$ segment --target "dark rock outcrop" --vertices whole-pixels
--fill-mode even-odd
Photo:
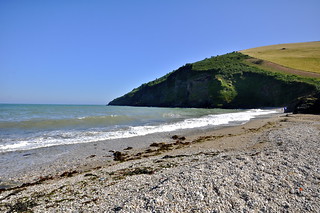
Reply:
[[[296,114],[320,114],[320,93],[318,93],[314,95],[310,95],[303,97],[299,98],[296,102],[293,107],[293,113]]]

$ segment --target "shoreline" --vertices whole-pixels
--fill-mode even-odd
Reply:
[[[0,153],[0,189],[2,181],[11,181],[19,183],[28,182],[32,182],[40,176],[54,176],[69,170],[80,170],[82,171],[101,166],[113,164],[113,153],[109,151],[129,152],[124,150],[129,147],[133,148],[130,152],[140,152],[148,149],[150,144],[155,143],[172,143],[176,141],[171,138],[174,135],[180,135],[189,139],[189,142],[210,132],[220,131],[224,131],[223,129],[233,128],[237,129],[241,124],[229,125],[215,126],[207,128],[200,128],[184,129],[175,131],[156,133],[140,136],[125,138],[84,143],[68,144],[38,148],[27,150],[13,151],[2,153]],[[277,117],[284,114],[279,112],[279,113],[263,115],[252,119],[243,125],[246,125],[261,119]],[[170,150],[161,150],[165,152]]]
[[[5,190],[0,193],[0,210],[11,209],[24,197],[30,197],[24,202],[25,208],[40,212],[45,209],[63,211],[64,208],[70,208],[74,210],[85,209],[90,209],[90,211],[113,210],[119,209],[128,212],[135,204],[139,210],[158,210],[164,213],[169,204],[174,206],[180,211],[190,211],[183,203],[189,199],[186,193],[190,190],[201,194],[195,194],[189,195],[195,199],[200,196],[198,202],[212,210],[211,204],[206,198],[213,193],[217,199],[215,205],[221,210],[236,210],[241,207],[250,209],[250,205],[255,209],[264,205],[273,210],[301,210],[306,209],[311,211],[320,210],[319,204],[315,204],[320,198],[319,183],[319,167],[315,159],[319,160],[320,115],[291,115],[282,114],[267,118],[254,119],[243,125],[211,130],[198,130],[189,134],[179,135],[180,139],[172,140],[172,134],[168,134],[167,146],[163,146],[159,143],[163,140],[154,141],[154,146],[123,151],[126,145],[117,151],[128,154],[122,162],[112,160],[108,163],[102,153],[108,154],[109,159],[115,157],[107,150],[100,150],[100,145],[88,144],[82,147],[82,151],[87,150],[73,162],[63,169],[51,168],[47,165],[27,177],[21,176],[11,181],[25,183],[10,190]],[[269,192],[270,184],[275,184],[280,196],[287,195],[283,197],[285,204],[264,200]],[[247,187],[238,187],[253,182],[259,185],[264,194],[253,196],[257,189],[247,191]],[[185,190],[170,184],[184,176],[189,176]],[[151,192],[144,191],[145,187],[153,184],[157,184],[155,198],[148,197]],[[151,204],[147,209],[139,197],[139,186]],[[62,189],[66,187],[85,195],[91,199],[89,199],[73,194],[66,195]],[[305,199],[308,193],[309,205],[293,200],[288,199],[295,195]],[[196,185],[200,182],[205,185],[209,180],[214,181],[214,186],[208,186],[200,192]],[[234,194],[241,197],[233,200],[229,197],[222,197],[229,190],[233,190]],[[283,161],[282,170],[278,170],[273,164],[278,161]],[[302,168],[305,170],[305,161],[309,163],[307,171],[316,170],[310,173],[301,172]],[[48,203],[44,202],[48,197],[49,191],[54,192],[54,198],[50,198]],[[282,184],[285,189],[285,193],[278,184],[284,177],[287,181]],[[288,167],[294,157],[299,159],[293,167]],[[34,199],[30,195],[41,191],[42,195]],[[293,177],[299,179],[299,186],[290,186],[298,180],[291,180]],[[128,194],[124,188],[129,189],[135,194],[135,198]],[[231,185],[224,185],[217,176],[229,183],[235,182]],[[102,196],[105,189],[109,192],[110,198]],[[225,179],[236,173],[241,176],[231,179]],[[63,202],[55,202],[61,198],[66,199],[65,195],[69,198]],[[311,145],[304,146],[305,141],[310,141]],[[165,182],[169,182],[167,188],[162,188]],[[164,190],[163,197],[157,188]],[[250,177],[250,173],[256,171],[256,175]],[[315,152],[313,156],[308,156],[310,151]],[[203,212],[205,208],[201,207],[198,212]],[[193,175],[201,177],[198,181]],[[252,180],[257,176],[260,181]],[[293,175],[288,175],[291,168]],[[240,181],[242,176],[248,178]],[[289,170],[285,175],[281,172]],[[130,200],[125,204],[122,200]],[[247,203],[251,200],[255,205]],[[301,162],[303,166],[298,171]],[[266,172],[269,165],[271,170]],[[31,206],[32,202],[38,205]],[[220,171],[221,175],[214,172]],[[170,201],[175,200],[175,205]],[[61,161],[55,161],[57,165]],[[267,176],[270,180],[264,180]],[[168,181],[162,182],[169,177]],[[208,181],[202,183],[203,179]],[[288,191],[287,185],[291,187]],[[88,145],[93,149],[89,150]],[[95,153],[91,153],[94,149]],[[238,186],[234,186],[238,182]]]

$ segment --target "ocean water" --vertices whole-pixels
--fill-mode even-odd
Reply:
[[[169,108],[141,107],[105,106],[73,105],[30,105],[8,104],[0,104],[0,153],[14,151],[36,149],[36,148],[67,144],[84,143],[141,136],[154,133],[158,133],[174,131],[193,128],[208,128],[216,126],[241,124],[246,122],[253,118],[274,113],[279,113],[279,109],[271,109],[265,110],[257,109],[247,110],[201,109]]]

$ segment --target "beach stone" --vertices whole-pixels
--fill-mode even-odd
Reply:
[[[134,148],[132,147],[128,147],[123,150],[132,150]]]
[[[178,135],[174,135],[171,137],[173,140],[176,140],[180,137]]]
[[[169,194],[168,192],[167,197],[169,200],[173,200],[174,198],[174,197],[170,192]]]
[[[186,140],[186,137],[182,136],[182,137],[177,138],[182,141]]]
[[[118,212],[122,210],[123,208],[119,206],[117,207],[116,207],[112,209],[114,212]]]
[[[115,162],[116,161],[121,161],[125,160],[125,154],[119,151],[115,151],[113,154]]]

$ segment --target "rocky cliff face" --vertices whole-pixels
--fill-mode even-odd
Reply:
[[[211,108],[219,107],[220,108],[248,108],[288,106],[292,101],[309,94],[316,90],[316,86],[296,79],[289,76],[270,73],[250,66],[243,63],[243,58],[249,57],[239,53],[233,53],[222,56],[215,57],[192,64],[188,64],[158,80],[144,84],[138,88],[127,94],[110,102],[109,105],[146,106],[169,107],[188,107]]]
[[[320,114],[320,93],[316,93],[318,94],[310,95],[299,98],[295,101],[289,106],[289,111],[291,111],[295,114],[302,114],[300,113],[307,114]]]

